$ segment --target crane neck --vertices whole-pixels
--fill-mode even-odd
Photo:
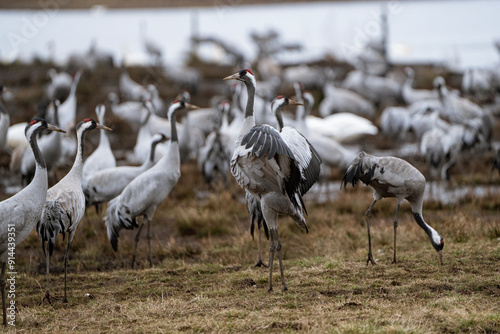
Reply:
[[[178,136],[176,124],[176,118],[177,110],[173,110],[175,111],[169,112],[169,118],[171,126],[171,143],[176,142],[177,144],[178,140]],[[187,131],[187,127],[186,129],[183,131]]]
[[[83,170],[83,166],[84,158],[83,160],[84,148],[85,137],[86,131],[87,129],[80,127],[81,128],[77,128],[77,151],[74,163],[69,173],[67,174],[74,174],[74,173],[81,178]]]
[[[29,143],[33,152],[34,157],[36,165],[35,173],[33,178],[30,184],[26,187],[24,189],[29,192],[33,192],[33,190],[27,190],[30,189],[37,189],[37,193],[40,189],[45,196],[48,188],[47,169],[45,160],[39,148],[37,141],[37,137],[38,131],[34,131],[29,139]]]
[[[144,165],[150,165],[154,164],[155,157],[155,153],[156,147],[160,142],[161,141],[153,141],[150,147],[149,158],[149,160],[146,160],[144,163]]]
[[[1,100],[0,98],[0,114],[4,114],[8,115],[8,114],[7,110],[5,106]]]
[[[276,119],[277,119],[279,130],[281,132],[284,126],[282,112],[282,105],[280,105],[276,107],[274,111]]]
[[[30,136],[29,141],[29,143],[33,152],[35,160],[37,167],[36,173],[38,173],[38,169],[45,169],[46,171],[46,163],[44,158],[39,148],[37,140],[38,131],[36,131]]]
[[[254,105],[255,97],[256,83],[254,78],[249,82],[245,81],[246,89],[247,87],[247,102],[245,112],[245,118],[254,116]]]
[[[429,238],[431,243],[432,244],[434,248],[438,247],[441,241],[441,238],[437,231],[435,230],[427,224],[425,222],[420,212],[413,212],[414,218],[418,225],[425,231]]]
[[[412,74],[408,74],[406,77],[405,84],[406,87],[411,88],[413,87],[414,77]]]
[[[108,137],[106,133],[106,130],[100,129],[100,136],[99,147],[106,146],[110,146],[110,142]],[[103,124],[102,122],[101,124]]]

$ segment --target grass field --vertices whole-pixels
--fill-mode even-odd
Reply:
[[[152,223],[153,268],[148,267],[145,232],[140,240],[136,269],[130,269],[135,231],[121,231],[118,254],[109,245],[101,215],[91,207],[80,224],[71,248],[68,278],[68,303],[63,303],[63,260],[65,244],[60,235],[51,262],[51,293],[60,298],[52,304],[40,303],[45,293],[45,262],[40,242],[35,231],[16,250],[16,326],[6,330],[21,333],[54,333],[74,331],[87,333],[256,332],[372,333],[500,333],[500,209],[498,196],[491,194],[481,198],[469,196],[454,204],[446,205],[432,201],[424,202],[424,219],[444,237],[444,265],[440,265],[437,255],[424,232],[414,221],[408,203],[401,207],[398,232],[398,264],[392,264],[393,244],[393,217],[396,206],[395,200],[384,199],[374,207],[371,228],[373,249],[377,264],[367,266],[367,237],[364,214],[372,200],[371,189],[362,185],[339,192],[335,201],[317,202],[314,187],[306,198],[309,232],[305,235],[287,216],[279,219],[279,232],[283,246],[285,277],[289,291],[282,292],[277,260],[273,276],[273,291],[268,294],[268,268],[256,268],[258,239],[252,240],[249,231],[249,218],[243,199],[243,193],[231,176],[229,187],[210,187],[205,184],[195,162],[183,165],[181,179],[168,198],[157,210]],[[0,67],[0,77],[6,85],[16,87],[18,100],[8,104],[13,122],[24,121],[41,97],[47,67],[33,68],[13,65]],[[79,117],[91,115],[96,104],[104,101],[108,92],[115,90],[119,70],[85,74],[79,87]],[[490,171],[491,156],[472,167],[463,161],[465,173],[457,168],[452,169],[452,184],[489,184],[498,188],[500,176]],[[121,136],[127,129],[111,115],[106,123],[114,129],[111,140],[127,150],[134,146],[135,135]],[[19,178],[7,171],[8,159],[0,155],[0,176],[3,180]],[[206,106],[211,90],[207,89],[194,96],[194,103]],[[137,69],[130,73],[140,82],[148,81],[148,73]],[[162,96],[174,97],[177,92],[172,86],[162,85]],[[390,146],[382,139],[364,144],[364,148]],[[87,150],[95,148],[97,137],[89,135]],[[269,243],[264,241],[264,262],[268,263]],[[343,175],[336,170],[333,179],[338,181]],[[222,73],[212,85],[221,84]],[[425,164],[418,160],[420,170],[425,171]],[[96,81],[102,87],[95,92]],[[2,188],[1,199],[7,197]]]
[[[450,333],[465,332],[500,333],[500,229],[497,199],[492,197],[445,207],[435,202],[424,206],[424,218],[445,238],[444,265],[440,265],[436,254],[425,234],[412,219],[409,204],[402,207],[398,232],[398,264],[392,264],[392,218],[396,201],[388,199],[379,202],[373,211],[372,239],[377,265],[366,265],[367,241],[364,212],[371,202],[371,191],[364,185],[342,192],[336,202],[323,204],[308,202],[310,234],[305,234],[288,218],[281,218],[279,228],[284,254],[285,277],[289,290],[282,294],[279,272],[275,266],[272,293],[267,293],[268,269],[252,267],[257,259],[257,241],[252,241],[249,231],[249,218],[235,183],[225,190],[211,193],[205,198],[197,198],[196,183],[204,187],[194,165],[183,166],[183,176],[171,195],[156,213],[153,223],[153,268],[148,268],[146,238],[139,243],[138,269],[129,269],[135,231],[121,231],[118,254],[111,250],[101,218],[90,208],[73,242],[68,275],[69,303],[40,304],[45,291],[44,259],[37,236],[34,232],[19,248],[16,302],[17,308],[16,329],[21,332],[128,332],[132,333],[171,332],[293,332],[297,331],[369,333],[376,332]],[[51,261],[52,292],[57,296],[63,296],[63,243],[61,239]],[[268,246],[265,242],[264,262],[268,262]]]

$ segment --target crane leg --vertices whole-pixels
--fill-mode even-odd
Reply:
[[[369,220],[371,213],[371,211],[373,207],[377,201],[375,198],[374,200],[365,214],[366,220],[367,229],[368,235],[368,243],[369,251],[368,253],[367,266],[370,261],[373,264],[371,265],[375,265],[375,262],[372,255],[371,241],[370,228]]]
[[[6,271],[6,262],[2,262],[1,276],[0,279],[0,287],[2,296],[2,300],[3,320],[3,326],[6,327],[7,325],[7,320],[6,315],[7,317],[6,310],[6,293],[5,289],[6,285],[6,281],[5,277]]]
[[[66,303],[68,302],[67,297],[67,264],[69,255],[69,251],[71,243],[69,240],[69,236],[66,250],[64,258],[64,297],[63,302]]]
[[[134,253],[133,254],[131,263],[131,267],[133,270],[134,266],[136,257],[137,249],[137,245],[139,240],[140,234],[144,225],[144,222],[142,222],[135,237]]]
[[[396,212],[394,219],[394,254],[393,263],[396,263],[396,235],[398,224],[398,220],[397,222],[400,207],[400,203],[398,201]]]
[[[269,257],[269,285],[268,292],[270,292],[273,290],[272,287],[272,280],[273,260],[276,247],[275,245],[274,238],[274,234],[275,230],[271,229],[269,231],[270,233],[271,241]]]
[[[258,225],[258,229],[259,239],[258,248],[259,256],[258,261],[255,265],[255,267],[266,267],[268,266],[264,264],[262,260],[262,247],[261,243],[262,243],[261,225]]]
[[[147,231],[148,249],[148,260],[151,268],[152,267],[153,267],[152,263],[152,259],[151,242],[151,234],[150,230],[151,226],[151,219],[148,219],[146,223],[147,223]]]
[[[277,249],[280,268],[280,271],[282,283],[282,292],[287,291],[287,287],[285,282],[284,275],[282,260],[282,246],[279,237],[278,232],[276,229]]]
[[[39,304],[40,305],[42,304],[44,300],[48,300],[47,301],[51,306],[52,304],[51,299],[58,299],[50,295],[50,285],[49,281],[50,263],[50,256],[49,247],[47,243],[45,254],[46,254],[46,291],[45,295],[42,300]]]

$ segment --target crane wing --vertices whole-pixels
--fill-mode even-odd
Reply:
[[[306,138],[295,129],[291,127],[284,127],[281,132],[281,137],[292,152],[300,168],[302,176],[299,187],[300,191],[300,195],[304,195],[318,179],[320,174],[320,168],[322,160],[316,150]]]
[[[281,192],[287,195],[291,202],[296,206],[300,206],[295,196],[299,188],[302,177],[299,165],[295,159],[293,153],[283,140],[277,130],[268,125],[262,125],[258,126],[254,126],[243,138],[240,146],[235,149],[231,163],[231,172],[241,186],[258,196],[272,191]]]

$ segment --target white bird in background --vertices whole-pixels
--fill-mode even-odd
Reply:
[[[65,72],[61,72],[57,73],[57,71],[53,68],[48,70],[47,75],[50,79],[50,83],[46,86],[46,95],[50,101],[59,100],[62,104],[66,100],[70,93],[73,80],[72,76]]]
[[[180,177],[180,158],[179,147],[176,123],[176,115],[178,111],[187,108],[198,108],[185,102],[175,100],[168,110],[168,118],[171,123],[171,138],[169,148],[163,157],[152,167],[138,176],[125,187],[121,194],[109,202],[105,218],[105,222],[107,229],[108,237],[114,250],[117,252],[119,232],[122,228],[131,229],[138,226],[137,221],[137,217],[144,216],[143,222],[139,228],[135,241],[134,253],[131,266],[134,266],[138,240],[143,226],[147,223],[148,229],[147,235],[148,241],[149,254],[148,259],[152,267],[151,242],[150,226],[154,214],[158,205],[162,203],[172,190]]]
[[[370,119],[373,119],[375,115],[375,109],[372,103],[354,91],[339,87],[336,87],[332,79],[324,85],[323,90],[324,97],[319,106],[319,113],[322,117],[326,117],[332,114],[342,112],[347,112]]]
[[[483,101],[494,96],[494,72],[486,69],[474,68],[467,68],[463,74],[462,81],[461,85],[462,91],[465,95],[471,96],[481,101]]]
[[[382,112],[380,119],[380,126],[383,134],[390,137],[394,140],[396,144],[400,144],[406,137],[406,135],[410,129],[411,123],[411,116],[409,110],[403,107],[386,107]]]
[[[60,127],[66,131],[70,131],[72,126],[76,123],[77,103],[76,91],[81,77],[81,72],[79,71],[75,73],[71,86],[70,92],[66,100],[60,105],[58,109],[59,123]]]
[[[37,167],[34,178],[30,184],[13,196],[1,202],[0,203],[0,259],[2,263],[2,267],[0,281],[0,287],[2,295],[3,319],[3,326],[7,325],[6,320],[5,287],[6,283],[5,279],[6,267],[9,257],[13,257],[14,248],[8,245],[14,243],[17,245],[24,241],[33,229],[36,223],[40,218],[46,198],[48,185],[46,164],[37,143],[37,135],[44,130],[63,132],[64,131],[48,123],[41,119],[34,119],[25,127],[25,135],[34,154]],[[15,271],[11,266],[9,271]]]
[[[315,132],[334,139],[340,143],[349,143],[356,142],[362,138],[378,134],[378,128],[368,119],[349,113],[338,113],[322,118],[309,115],[306,119],[307,127]]]
[[[141,122],[141,125],[137,134],[136,142],[132,154],[127,157],[127,160],[133,163],[137,163],[141,164],[147,161],[151,157],[148,153],[152,137],[158,132],[163,133],[169,136],[171,132],[170,123],[164,121],[168,121],[153,114],[153,105],[148,101],[146,101],[146,113],[143,114],[143,118]],[[156,147],[155,162],[158,162],[163,156],[167,150],[168,144],[161,143]],[[157,131],[154,133],[152,128]],[[154,118],[154,122],[150,119]]]
[[[111,149],[109,139],[107,135],[105,130],[101,129],[100,134],[99,144],[97,148],[89,155],[85,161],[83,166],[82,177],[82,187],[85,189],[88,178],[95,174],[95,173],[99,171],[107,168],[111,168],[116,166],[116,160]],[[99,124],[104,124],[105,106],[101,104],[97,106],[95,110]]]
[[[489,146],[493,130],[493,119],[491,114],[486,110],[482,108],[477,104],[467,99],[454,94],[449,93],[443,80],[437,80],[436,85],[439,95],[439,99],[442,103],[441,116],[445,119],[454,124],[461,124],[475,127],[480,143]]]
[[[418,140],[420,140],[426,132],[434,128],[439,128],[444,129],[450,124],[444,120],[440,118],[440,109],[436,109],[431,105],[429,105],[428,109],[427,109],[416,114],[412,114],[411,119],[410,128],[413,133]]]
[[[50,302],[51,297],[49,291],[49,263],[58,234],[61,233],[65,237],[67,233],[67,245],[64,260],[64,270],[65,274],[64,281],[64,302],[67,302],[66,285],[67,265],[70,246],[75,235],[77,227],[83,217],[85,210],[85,198],[82,189],[83,155],[85,135],[87,131],[95,129],[102,129],[110,131],[111,129],[100,124],[92,119],[86,118],[78,124],[76,129],[77,137],[77,152],[73,166],[66,176],[55,185],[48,190],[46,200],[42,214],[37,226],[38,235],[42,243],[42,248],[46,257],[47,292],[44,298]]]
[[[356,92],[374,103],[381,103],[390,104],[395,103],[401,100],[401,84],[390,78],[370,75],[360,70],[356,70],[349,73],[343,82],[342,87]]]
[[[227,186],[227,177],[229,170],[229,164],[230,156],[228,153],[223,135],[218,128],[208,135],[203,146],[199,149],[198,158],[197,156],[199,166],[202,171],[206,183],[209,184],[219,176],[222,180],[225,186]]]
[[[119,89],[122,96],[130,100],[135,101],[143,101],[149,98],[150,94],[144,87],[133,80],[130,76],[125,65],[121,65],[121,74],[119,80]]]
[[[40,137],[38,141],[39,147],[44,157],[49,175],[49,177],[53,175],[52,172],[58,161],[61,155],[61,142],[63,135],[57,132],[51,132]],[[36,165],[34,156],[32,151],[25,148],[20,167],[23,185],[30,182],[36,170]],[[56,100],[55,102],[50,104],[47,109],[46,114],[47,118],[53,119],[56,126],[60,126],[58,115],[59,115],[59,101]]]
[[[296,129],[305,136],[317,151],[323,162],[321,166],[321,176],[327,178],[331,176],[331,169],[336,167],[342,170],[346,170],[349,165],[356,155],[356,152],[349,150],[344,147],[336,140],[318,132],[316,128],[310,127],[310,120],[317,118],[310,115],[312,109],[315,101],[311,93],[303,90],[303,86],[299,85],[294,86],[298,102],[304,101],[304,106],[297,106],[297,115],[295,125]]]
[[[12,150],[8,147],[7,136],[10,125],[10,117],[7,109],[0,99],[0,148],[0,152],[4,152],[10,154],[12,154]],[[0,98],[1,98],[2,93],[7,89],[5,87],[0,85]]]
[[[431,99],[437,99],[438,95],[436,90],[414,89],[413,84],[415,77],[415,71],[410,67],[405,67],[404,71],[406,78],[403,84],[401,93],[403,99],[406,104],[411,104],[419,101]]]
[[[110,102],[110,107],[113,114],[119,118],[124,121],[130,126],[133,131],[137,131],[141,125],[141,121],[143,114],[147,113],[146,101],[128,101],[119,103],[119,99],[117,93],[108,93],[108,99]]]
[[[161,98],[159,94],[158,90],[156,86],[152,84],[147,85],[147,90],[150,94],[149,98],[151,101],[153,105],[155,114],[160,117],[167,117],[166,113],[167,111],[164,101]]]
[[[158,133],[152,137],[148,154],[149,154],[149,158],[140,166],[119,166],[112,168],[103,169],[90,176],[86,184],[83,189],[86,199],[87,206],[94,205],[99,206],[102,202],[107,202],[119,195],[128,184],[136,177],[150,168],[155,164],[155,150],[158,144],[166,141],[168,139],[164,134]]]
[[[433,179],[437,179],[437,174],[440,170],[440,179],[444,181],[449,179],[448,172],[449,168],[455,164],[460,156],[460,152],[465,148],[473,146],[477,139],[475,129],[467,125],[453,124],[449,124],[441,128],[434,128],[426,132],[421,139],[420,150],[422,154],[426,157],[427,162],[430,166],[431,176]]]
[[[430,171],[430,177],[433,181],[437,179],[437,175],[439,171],[444,163],[446,159],[446,154],[443,142],[445,140],[446,134],[444,130],[440,128],[433,128],[423,134],[420,145],[420,153],[424,156]]]
[[[272,291],[272,273],[274,253],[277,249],[279,259],[283,290],[287,290],[283,274],[282,257],[282,248],[277,229],[277,220],[278,214],[285,214],[294,219],[301,229],[307,231],[307,226],[304,216],[306,212],[302,197],[317,180],[320,170],[321,160],[307,140],[294,129],[290,127],[283,127],[283,123],[280,119],[281,107],[288,103],[288,99],[282,98],[276,101],[280,107],[276,108],[277,113],[276,117],[281,128],[280,132],[268,125],[255,126],[254,111],[254,103],[256,83],[255,78],[250,70],[246,69],[225,78],[224,80],[234,79],[241,81],[246,85],[248,96],[244,120],[231,161],[231,172],[240,186],[252,194],[255,198],[260,199],[262,212],[270,232],[271,240],[269,263],[269,291]]]
[[[394,219],[394,254],[393,263],[396,263],[396,232],[398,224],[398,217],[400,205],[405,199],[410,203],[414,218],[417,223],[427,234],[430,240],[431,244],[438,253],[442,265],[442,250],[444,246],[444,241],[437,231],[425,223],[422,214],[423,199],[426,182],[425,178],[417,169],[407,162],[399,158],[389,156],[381,157],[375,157],[364,152],[360,152],[347,171],[341,183],[341,187],[345,188],[349,182],[354,186],[359,180],[370,186],[374,189],[373,195],[374,199],[372,203],[365,214],[368,234],[368,247],[369,249],[367,263],[375,264],[372,254],[371,245],[370,227],[369,220],[371,211],[376,202],[386,197],[397,197],[397,203],[396,213]]]
[[[183,117],[182,124],[182,129],[180,130],[179,147],[181,160],[181,164],[182,164],[190,160],[196,160],[198,155],[199,151],[204,144],[206,135],[205,135],[200,127],[194,126],[191,124],[192,120],[189,114],[188,114]],[[215,128],[214,125],[209,132]]]

